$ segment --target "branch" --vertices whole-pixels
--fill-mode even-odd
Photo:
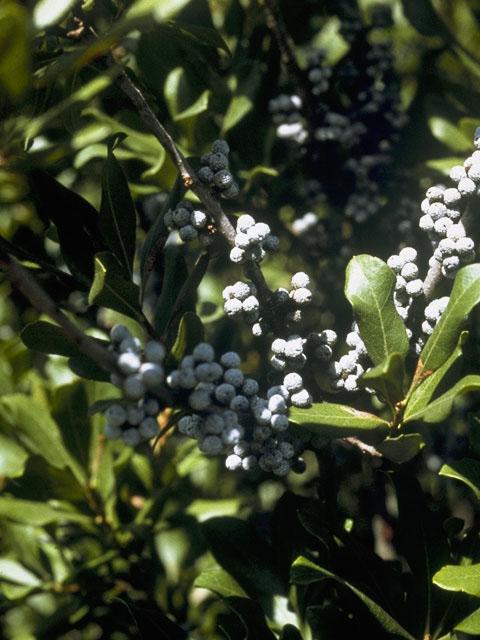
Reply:
[[[29,301],[34,308],[48,316],[63,329],[70,341],[77,346],[80,351],[104,369],[111,372],[116,372],[115,359],[113,355],[89,336],[85,335],[81,329],[76,325],[59,309],[55,303],[30,274],[12,255],[0,259],[0,266],[5,272],[14,287],[18,289]]]
[[[230,245],[234,247],[235,231],[216,198],[212,196],[208,188],[200,182],[195,173],[177,147],[171,136],[155,115],[143,94],[130,78],[124,69],[120,77],[120,86],[124,92],[130,99],[137,109],[141,119],[147,127],[159,141],[162,146],[167,152],[178,169],[182,180],[185,187],[191,189],[203,204],[207,213],[213,218],[218,229],[227,239]],[[115,59],[117,63],[122,64]]]
[[[224,212],[220,203],[201,182],[187,160],[181,153],[170,135],[154,113],[143,94],[124,69],[120,77],[120,87],[131,100],[137,109],[141,119],[148,129],[152,132],[169,155],[179,171],[183,184],[193,192],[199,199],[205,210],[213,219],[218,230],[227,240],[230,246],[235,246],[235,230]],[[265,309],[269,309],[271,304],[271,292],[257,263],[251,261],[245,265],[245,272],[255,285]],[[114,62],[122,66],[121,62],[113,55]]]
[[[366,444],[356,437],[352,436],[353,437],[348,437],[341,439],[345,442],[360,450],[361,453],[365,455],[369,455],[373,457],[382,458],[383,456],[376,448],[371,445]]]

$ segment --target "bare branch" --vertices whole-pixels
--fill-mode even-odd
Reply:
[[[48,316],[63,329],[70,341],[77,346],[80,351],[104,369],[111,372],[116,372],[115,359],[111,353],[88,336],[59,309],[56,304],[24,267],[11,256],[0,259],[0,266],[5,272],[14,287],[18,289],[29,301],[34,308]]]
[[[371,456],[372,457],[382,458],[383,456],[376,448],[371,445],[365,443],[359,439],[353,436],[349,437],[341,439],[345,442],[360,450],[362,454]]]

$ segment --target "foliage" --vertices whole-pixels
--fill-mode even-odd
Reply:
[[[475,0],[350,0],[334,1],[212,0],[2,0],[0,10],[0,626],[4,638],[125,638],[303,640],[349,637],[361,631],[369,638],[462,640],[480,634],[480,420],[479,265],[471,247],[479,241],[480,147],[478,101],[480,4]],[[242,435],[214,450],[228,429],[194,434],[193,423],[228,414]],[[129,417],[106,425],[106,416],[143,408],[151,402],[155,436]],[[200,407],[191,400],[194,393],[218,394],[221,380],[236,396]],[[174,384],[183,370],[203,367],[204,380]],[[144,372],[138,395],[125,382]]]

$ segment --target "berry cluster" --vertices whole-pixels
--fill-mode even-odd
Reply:
[[[230,252],[230,258],[233,263],[243,263],[247,260],[252,260],[259,263],[265,256],[267,252],[273,253],[278,250],[279,245],[279,241],[278,237],[272,234],[268,224],[260,222],[257,223],[253,217],[247,214],[242,214],[237,220],[236,228],[235,245]]]
[[[198,239],[203,246],[209,246],[213,240],[212,226],[206,214],[202,211],[195,208],[192,203],[186,200],[183,200],[179,202],[174,210],[168,210],[165,215],[164,220],[165,225],[172,231],[178,231],[181,241],[188,242]]]
[[[256,287],[252,284],[239,281],[223,289],[224,311],[229,317],[241,315],[252,325],[252,333],[256,336],[260,336],[271,331],[268,319],[261,315],[260,301],[258,300]],[[296,322],[301,321],[301,307],[311,302],[312,293],[308,287],[310,280],[307,274],[300,272],[293,275],[291,281],[291,290],[280,288],[273,292],[272,305],[276,313],[281,313],[287,321]]]
[[[315,96],[319,96],[327,92],[330,87],[330,82],[333,72],[332,68],[326,63],[326,51],[323,49],[317,49],[309,53],[307,60],[307,77],[311,85],[311,93]]]
[[[292,469],[301,450],[289,433],[288,402],[293,403],[300,388],[298,384],[270,388],[265,399],[259,396],[259,385],[254,379],[245,377],[240,368],[240,358],[236,352],[226,352],[217,363],[213,349],[208,343],[201,343],[194,348],[192,354],[183,358],[178,369],[171,372],[167,378],[167,385],[173,390],[184,396],[190,412],[179,420],[178,428],[181,433],[197,440],[200,451],[207,455],[226,455],[226,469],[234,470],[242,468],[248,470],[258,466],[263,470],[270,471],[279,476],[285,476]]]
[[[449,296],[445,296],[433,300],[424,308],[424,313],[425,319],[422,324],[422,329],[423,335],[418,340],[415,346],[416,353],[419,355],[428,337],[432,334],[435,327],[439,321],[449,302]]]
[[[396,177],[392,151],[399,138],[398,132],[406,123],[407,119],[400,101],[400,82],[394,67],[392,45],[386,32],[372,35],[372,31],[384,28],[392,23],[392,14],[388,7],[376,6],[372,8],[370,24],[364,24],[356,3],[332,3],[332,14],[340,18],[340,33],[350,46],[350,50],[334,65],[327,64],[325,50],[317,49],[308,55],[305,72],[306,94],[304,104],[283,94],[271,102],[275,116],[284,108],[285,114],[277,133],[279,137],[293,137],[302,144],[303,155],[295,154],[294,161],[301,169],[301,181],[310,176],[319,180],[330,204],[339,215],[347,216],[357,223],[363,223],[385,206],[387,192]]]
[[[118,373],[111,374],[111,382],[122,390],[125,399],[120,403],[112,404],[107,410],[105,414],[107,421],[104,429],[105,435],[109,438],[122,438],[127,445],[134,446],[141,441],[154,437],[158,432],[158,426],[156,418],[163,407],[161,399],[161,392],[165,376],[163,364],[165,356],[165,348],[160,342],[154,341],[147,342],[143,350],[139,340],[133,337],[124,325],[117,324],[111,329],[110,336],[112,342],[111,349],[117,358]]]
[[[414,298],[422,295],[424,290],[423,281],[418,277],[419,271],[416,261],[417,257],[417,251],[412,247],[405,247],[400,251],[398,255],[391,255],[386,264],[396,273],[396,279],[394,297],[394,303],[399,314],[403,320],[407,319],[412,300]]]
[[[239,192],[239,187],[229,170],[229,162],[228,157],[230,149],[228,143],[223,140],[215,140],[212,146],[212,153],[201,156],[201,167],[198,172],[198,176],[201,181],[210,187],[214,195],[228,199],[236,197]]]
[[[358,391],[359,387],[358,383],[359,379],[367,369],[369,363],[368,354],[364,343],[360,335],[357,324],[353,323],[351,332],[347,334],[346,343],[351,349],[337,361],[332,362],[328,370],[329,375],[332,388],[336,390],[344,390],[350,392]]]
[[[281,94],[277,97],[269,100],[269,111],[272,115],[272,121],[277,127],[276,132],[278,137],[282,139],[291,140],[299,144],[304,144],[308,134],[304,126],[303,117],[301,113],[302,105],[301,99],[296,95],[291,95]]]
[[[258,320],[259,316],[260,303],[256,296],[257,292],[256,287],[252,284],[240,281],[228,286],[223,290],[224,308],[225,314],[231,317],[243,314],[248,323],[253,324]]]

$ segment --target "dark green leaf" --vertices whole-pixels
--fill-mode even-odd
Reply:
[[[171,350],[170,356],[177,363],[188,353],[190,353],[197,344],[203,341],[204,337],[204,331],[202,323],[196,314],[192,312],[187,312],[181,318],[176,338]]]
[[[457,346],[446,361],[432,374],[417,386],[413,387],[413,391],[409,394],[404,414],[404,419],[408,419],[410,415],[417,413],[426,407],[430,401],[435,391],[439,385],[455,363],[462,355],[462,347],[468,336],[468,332],[464,331],[460,336]]]
[[[421,487],[409,465],[405,465],[392,475],[396,493],[399,514],[396,529],[396,547],[399,553],[407,562],[412,574],[412,582],[404,606],[411,624],[412,632],[417,637],[423,637],[428,631],[432,618],[435,614],[432,590],[432,576],[450,557],[447,539],[442,526],[442,518],[428,507]]]
[[[331,579],[348,589],[358,597],[380,624],[385,631],[391,634],[395,637],[402,638],[406,640],[414,640],[414,637],[406,630],[386,611],[366,594],[352,584],[327,570],[317,565],[305,557],[298,557],[292,565],[291,574],[291,582],[298,584],[311,584],[326,579]]]
[[[302,640],[302,636],[299,630],[291,624],[288,624],[283,627],[280,640]]]
[[[186,262],[181,253],[176,249],[172,248],[165,253],[165,266],[161,293],[157,302],[154,315],[154,326],[158,335],[162,335],[167,327],[169,323],[173,309],[179,294],[188,277],[188,272]],[[190,310],[193,310],[190,305]]]
[[[107,371],[101,368],[92,360],[83,354],[79,354],[68,359],[68,365],[72,371],[79,376],[88,380],[92,380],[106,382],[110,382],[110,373]]]
[[[367,387],[372,388],[381,393],[384,398],[393,406],[404,397],[404,390],[405,368],[403,357],[397,353],[391,353],[384,362],[369,370],[362,376],[361,381]]]
[[[286,591],[286,586],[281,579],[276,568],[273,549],[267,541],[259,535],[252,525],[240,519],[231,517],[215,517],[204,522],[201,527],[209,548],[220,566],[230,574],[249,596],[256,600],[260,600],[266,607],[271,606],[271,600],[275,594],[285,595]]]
[[[363,438],[368,435],[382,436],[388,433],[389,424],[384,420],[372,414],[357,410],[349,406],[326,402],[316,403],[309,409],[292,408],[289,413],[291,421],[306,428],[317,435],[332,438],[341,438],[355,435]]]
[[[241,635],[233,637],[246,638],[255,638],[255,640],[276,640],[275,636],[268,626],[262,609],[256,601],[246,598],[230,597],[225,599],[227,606],[239,617],[241,624]]]
[[[367,255],[354,256],[347,267],[346,276],[345,293],[354,310],[361,336],[366,346],[369,355],[375,365],[381,364],[393,353],[397,353],[404,357],[407,352],[409,344],[405,326],[394,306],[393,297],[393,292],[395,284],[395,273],[380,259]]]
[[[440,475],[454,479],[459,480],[468,486],[475,494],[476,498],[480,500],[480,462],[468,458],[451,462],[442,466],[439,472]]]
[[[81,466],[84,481],[86,481],[86,471],[88,467],[91,432],[91,427],[88,415],[88,400],[86,390],[83,382],[76,382],[71,384],[58,387],[55,391],[52,402],[52,415],[59,426],[65,443],[68,449]]]
[[[164,205],[147,233],[140,252],[141,295],[143,300],[145,288],[148,278],[154,269],[159,267],[160,263],[160,258],[163,257],[163,249],[169,234],[168,230],[164,223],[164,215],[169,209],[174,208],[176,204],[183,197],[185,190],[181,178],[178,176],[174,184]]]
[[[135,251],[136,225],[136,215],[127,180],[121,167],[114,155],[112,145],[108,149],[108,155],[104,167],[102,179],[102,197],[99,222],[101,231],[110,250],[115,256],[124,269],[127,277],[131,278]]]
[[[81,196],[66,188],[46,173],[41,171],[34,171],[30,175],[31,196],[38,214],[46,224],[51,222],[56,225],[62,253],[67,265],[74,276],[81,274],[90,281],[94,271],[94,257],[96,252],[101,251],[105,247],[98,226],[98,215],[95,209],[85,200]]]
[[[436,14],[432,7],[430,0],[402,0],[403,9],[406,16],[414,28],[423,35],[428,36],[433,36],[441,34],[445,31],[443,24]]]
[[[480,390],[480,376],[474,375],[470,375],[463,378],[446,392],[434,400],[425,407],[415,412],[410,412],[408,416],[404,419],[404,423],[411,422],[415,420],[421,420],[427,423],[437,423],[443,421],[451,412],[454,402],[457,397],[466,393]]]
[[[433,577],[433,582],[441,588],[450,591],[457,591],[466,593],[473,596],[480,597],[480,564],[474,564],[470,565],[447,565],[442,567]]]
[[[465,318],[480,301],[480,288],[478,284],[480,280],[480,264],[473,264],[460,269],[456,277],[450,296],[449,302],[441,318],[424,347],[420,356],[415,377],[418,382],[439,368],[452,354],[458,341]]]
[[[24,328],[21,334],[21,339],[28,348],[42,353],[51,354],[55,354],[69,357],[79,354],[78,349],[74,343],[70,340],[61,327],[50,322],[38,321],[29,324]]]
[[[420,434],[407,434],[385,439],[382,443],[377,445],[377,449],[388,459],[398,464],[402,464],[409,461],[418,454],[421,449],[425,446],[425,442]]]
[[[95,255],[95,275],[93,283],[89,293],[89,300],[90,304],[95,304],[107,307],[131,317],[137,319],[140,313],[139,302],[139,289],[132,281],[126,278],[122,267],[113,254],[107,252],[103,252]]]

